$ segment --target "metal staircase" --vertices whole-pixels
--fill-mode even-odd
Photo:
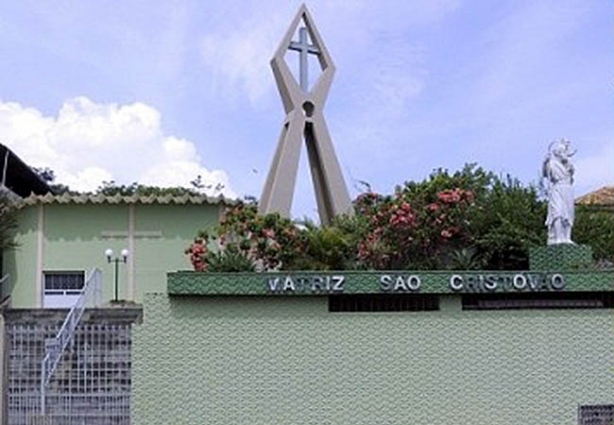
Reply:
[[[78,300],[70,310],[62,309],[6,309],[4,313],[6,337],[7,383],[6,394],[8,425],[129,425],[132,381],[132,329],[134,324],[141,322],[142,308],[135,304],[121,304],[106,308],[102,306],[102,281],[100,271],[95,269],[87,273],[83,291]]]
[[[46,395],[49,382],[68,344],[73,338],[85,309],[90,308],[99,307],[102,302],[102,272],[98,269],[94,267],[86,276],[84,287],[82,293],[77,300],[69,312],[56,337],[47,341],[45,345],[45,355],[41,364],[41,380],[40,385],[41,407],[41,415],[44,416],[46,412]]]

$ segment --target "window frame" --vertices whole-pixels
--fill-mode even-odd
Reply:
[[[81,269],[72,270],[62,269],[56,270],[43,270],[42,274],[43,274],[42,282],[43,290],[43,297],[50,295],[57,296],[77,296],[81,294],[85,286],[86,271]],[[47,289],[47,275],[80,275],[82,278],[82,285],[80,289]]]

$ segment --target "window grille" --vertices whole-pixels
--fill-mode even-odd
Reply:
[[[333,295],[329,296],[329,312],[383,312],[434,311],[439,310],[439,296],[430,294],[346,294],[344,295]]]
[[[578,407],[578,425],[614,425],[614,405],[585,405]]]
[[[80,293],[84,286],[85,276],[84,271],[44,271],[44,281],[45,293],[62,293],[71,294]]]
[[[500,294],[462,294],[462,304],[463,310],[488,310],[511,309],[581,309],[612,308],[614,305],[614,297],[612,292],[569,292],[563,293],[543,292],[541,293],[526,293],[516,294],[512,293]]]

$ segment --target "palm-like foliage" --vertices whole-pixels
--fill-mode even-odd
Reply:
[[[217,252],[210,252],[208,256],[208,270],[211,272],[250,272],[255,270],[255,265],[245,254],[237,249],[233,246],[229,246],[225,249]]]
[[[306,240],[305,249],[302,255],[297,258],[291,266],[295,269],[324,270],[343,270],[353,268],[354,252],[352,248],[350,234],[345,232],[343,228],[335,226],[324,226],[320,227],[309,221],[304,221],[301,225],[305,227],[303,231]]]

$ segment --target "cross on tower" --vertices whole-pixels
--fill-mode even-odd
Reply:
[[[295,184],[302,142],[305,141],[321,224],[330,224],[333,218],[340,214],[352,214],[352,206],[323,114],[323,109],[334,74],[335,67],[306,7],[302,5],[290,26],[271,61],[272,70],[279,90],[286,115],[276,150],[259,203],[259,213],[275,212],[289,218]],[[309,91],[308,68],[308,54],[316,54],[320,65],[321,73]],[[289,49],[299,52],[299,83],[284,59]],[[299,41],[292,40],[298,28]]]
[[[288,47],[288,50],[299,51],[299,69],[300,85],[303,91],[307,92],[309,88],[308,71],[308,54],[313,54],[318,55],[321,51],[314,45],[308,43],[308,31],[306,27],[301,27],[299,30],[299,42],[292,41]]]

